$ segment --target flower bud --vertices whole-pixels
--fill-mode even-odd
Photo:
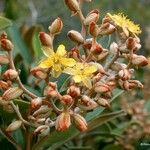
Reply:
[[[22,123],[22,121],[18,120],[13,122],[7,127],[6,132],[11,132],[16,130],[21,127]]]
[[[84,38],[82,37],[81,33],[78,32],[74,30],[72,30],[68,32],[68,37],[74,42],[80,44],[84,42]]]
[[[10,40],[6,39],[1,39],[0,42],[1,47],[5,50],[7,51],[11,51],[14,47],[14,46]]]
[[[89,32],[93,37],[97,37],[99,33],[99,29],[98,25],[94,22],[91,22],[89,26]]]
[[[7,56],[6,55],[2,55],[1,53],[0,58],[0,65],[3,64],[8,64],[9,62],[9,60]]]
[[[0,89],[1,89],[5,90],[9,88],[10,85],[6,82],[1,80],[0,81]]]
[[[80,10],[79,4],[77,0],[65,0],[65,3],[69,9],[75,13]]]
[[[122,63],[115,62],[111,65],[111,69],[115,71],[119,71],[127,67],[127,65]]]
[[[118,74],[118,77],[119,75],[120,79],[125,80],[129,80],[131,77],[131,72],[130,74],[129,70],[125,69],[121,70],[120,70]]]
[[[97,59],[97,61],[103,60],[108,54],[108,50],[107,49],[103,49],[103,51],[96,57]]]
[[[100,93],[105,93],[110,91],[110,89],[108,85],[104,83],[97,83],[95,86],[95,92]]]
[[[10,69],[6,71],[3,75],[4,79],[7,80],[13,80],[17,78],[18,76],[18,72],[16,70]]]
[[[68,105],[72,103],[73,101],[72,97],[69,95],[63,95],[60,99],[63,104]]]
[[[2,96],[3,99],[7,101],[9,101],[15,99],[19,97],[23,94],[23,90],[18,87],[14,87],[12,88],[8,88],[10,89],[6,90]]]
[[[104,68],[101,64],[97,63],[95,63],[93,64],[97,66],[97,72],[95,73],[99,72],[97,73],[105,74],[105,72]]]
[[[92,22],[97,22],[99,18],[99,12],[96,8],[95,10],[93,10],[89,13],[88,14],[85,19],[84,22],[85,25],[88,25]]]
[[[110,104],[107,99],[101,98],[100,97],[97,101],[97,103],[101,106],[106,107],[110,107]]]
[[[31,102],[31,108],[34,109],[39,108],[42,104],[42,99],[38,97],[39,98],[32,99]]]
[[[44,90],[44,96],[53,97],[57,97],[58,95],[57,88],[57,84],[53,82],[49,82],[48,85]]]
[[[114,42],[112,44],[111,42],[110,48],[110,52],[113,54],[117,53],[118,49],[118,44]]]
[[[54,35],[59,34],[61,31],[63,27],[63,23],[61,19],[59,17],[53,21],[51,25],[52,26],[48,26],[50,27],[48,28],[51,34]]]
[[[143,88],[143,85],[140,81],[136,80],[131,80],[127,81],[129,82],[129,87],[130,89],[135,88],[139,87],[137,88]]]
[[[72,48],[68,53],[68,56],[75,59],[76,60],[78,60],[80,56],[79,51],[80,50],[76,48]]]
[[[50,111],[50,108],[46,105],[42,105],[39,109],[34,112],[33,115],[35,117],[42,115],[40,114],[45,114]]]
[[[115,25],[114,27],[113,25],[109,23],[105,23],[100,27],[99,34],[102,35],[107,35],[111,34],[116,31]]]
[[[80,115],[75,113],[74,112],[73,116],[75,124],[75,125],[79,130],[84,132],[85,131],[89,128],[87,128],[88,125],[85,119],[83,119],[85,118]]]
[[[0,32],[0,40],[5,39],[7,39],[7,33],[6,32],[2,32],[1,34]]]
[[[43,46],[47,46],[52,47],[52,39],[50,35],[44,32],[40,32],[39,34],[39,38],[41,43]]]
[[[69,112],[63,112],[57,117],[55,125],[56,130],[61,131],[63,131],[69,128],[71,124],[71,121]]]
[[[39,67],[35,67],[31,69],[31,74],[37,78],[42,79],[46,79],[48,75],[47,74],[45,70]]]
[[[85,95],[83,95],[80,101],[79,100],[80,104],[78,106],[83,109],[86,110],[90,110],[95,109],[98,105],[96,102],[89,97]]]
[[[147,65],[148,64],[148,60],[143,56],[142,55],[138,55],[134,54],[132,58],[132,64],[138,66],[139,67],[143,67]]]
[[[34,132],[34,133],[39,134],[41,134],[39,135],[43,137],[48,135],[50,131],[50,127],[47,125],[42,125],[38,127]]]
[[[127,49],[132,50],[135,48],[135,43],[136,45],[135,39],[133,37],[129,37],[126,41]]]
[[[72,97],[76,97],[80,96],[80,88],[79,88],[74,85],[72,85],[72,87],[71,85],[67,91],[67,95],[68,94]]]
[[[94,43],[91,48],[91,52],[95,55],[97,55],[101,54],[102,50],[103,52],[103,47],[98,43]]]
[[[122,80],[118,80],[118,82],[121,88],[128,91],[130,89],[129,86],[129,82],[127,80],[123,81]]]
[[[0,97],[0,105],[5,106],[6,106],[10,103],[9,102],[2,99],[2,97]]]
[[[88,39],[86,39],[83,45],[83,47],[85,50],[88,49],[90,50],[92,46],[92,38]]]

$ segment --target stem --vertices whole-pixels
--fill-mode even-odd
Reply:
[[[6,132],[0,128],[0,132],[9,142],[13,144],[13,145],[16,149],[17,150],[22,150],[22,149],[19,144],[17,144],[15,140]]]
[[[26,89],[22,83],[18,74],[18,78],[17,76],[16,81],[18,85],[24,92],[26,94],[32,98],[37,98],[37,96],[29,91],[29,90]],[[9,51],[8,54],[9,55],[10,67],[11,69],[16,70],[13,60],[12,51]]]

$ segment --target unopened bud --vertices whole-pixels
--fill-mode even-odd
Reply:
[[[97,101],[97,103],[101,106],[106,107],[110,107],[110,104],[107,99],[101,98],[100,97]]]
[[[74,30],[72,30],[68,32],[68,37],[74,42],[80,44],[84,42],[84,38],[82,37],[81,33],[78,32]]]
[[[39,34],[39,38],[41,43],[43,46],[47,46],[52,47],[52,39],[50,35],[44,32],[40,32]]]
[[[131,77],[131,72],[130,74],[129,70],[125,69],[121,70],[120,70],[118,74],[119,77],[123,80],[129,80]]]
[[[84,132],[85,131],[88,129],[88,125],[85,119],[85,118],[78,114],[74,113],[73,116],[75,124],[75,125],[79,130]]]
[[[58,96],[57,89],[57,84],[53,82],[49,82],[48,85],[44,90],[44,96],[53,97],[57,97]]]
[[[127,48],[130,50],[133,50],[135,47],[136,43],[134,38],[133,37],[129,37],[126,41]]]
[[[79,4],[77,0],[65,0],[65,3],[69,9],[75,13],[80,10]]]
[[[57,117],[55,125],[56,130],[61,131],[63,131],[69,128],[71,124],[70,113],[68,112],[63,112]]]
[[[103,51],[96,57],[98,61],[103,60],[109,53],[107,49],[103,49]]]
[[[148,60],[146,59],[147,58],[141,55],[138,55],[134,54],[132,58],[132,64],[137,66],[140,67],[146,66],[148,64]]]
[[[126,68],[127,66],[128,65],[121,63],[115,62],[111,65],[111,69],[117,71],[119,71]]]
[[[72,97],[69,95],[64,95],[60,98],[62,99],[60,99],[63,104],[68,105],[72,103],[73,101]]]
[[[95,87],[95,92],[100,93],[105,93],[110,91],[110,89],[108,85],[104,83],[97,83],[97,85]]]
[[[1,89],[5,90],[9,88],[10,85],[6,82],[1,80],[0,81],[0,89]]]
[[[7,101],[9,101],[15,99],[19,97],[23,94],[23,90],[18,87],[13,87],[15,88],[10,88],[4,92],[4,94],[2,96],[3,99]]]
[[[80,88],[77,87],[73,85],[72,86],[71,85],[67,91],[67,95],[68,94],[72,97],[76,97],[80,96]]]
[[[114,42],[112,44],[111,42],[110,48],[110,52],[113,54],[117,53],[118,49],[118,44]]]
[[[49,134],[50,130],[49,126],[47,125],[42,125],[38,127],[34,132],[34,133],[39,134],[41,134],[39,135],[43,137]]]
[[[47,74],[45,70],[39,67],[35,67],[31,69],[31,74],[37,78],[42,79],[43,79],[47,78]]]
[[[88,39],[86,39],[83,45],[83,47],[85,50],[88,49],[90,50],[92,46],[92,38]]]
[[[51,34],[54,35],[60,33],[63,27],[63,23],[61,19],[59,17],[53,21],[51,25],[52,26],[48,26],[50,27],[48,28]]]
[[[98,43],[94,43],[91,48],[91,52],[95,55],[97,55],[101,54],[102,50],[103,52],[103,47]]]
[[[9,62],[9,60],[7,56],[5,55],[0,54],[0,64],[8,64]]]
[[[11,51],[14,47],[14,46],[10,40],[6,39],[2,39],[1,41],[0,39],[0,44],[3,49],[7,51]]]
[[[99,18],[99,12],[96,8],[95,10],[93,10],[89,13],[88,14],[85,19],[84,22],[85,25],[88,25],[92,22],[97,22]]]
[[[68,52],[68,56],[75,59],[76,60],[78,60],[80,56],[79,55],[79,49],[75,48],[73,48]]]
[[[32,109],[39,108],[42,104],[42,99],[38,97],[39,98],[36,98],[31,100],[31,107]]]
[[[143,88],[143,85],[140,81],[136,80],[131,80],[127,81],[129,82],[129,87],[130,89],[135,88],[139,87],[137,88]]]
[[[0,40],[3,39],[7,39],[7,33],[6,32],[2,32],[1,34],[0,32]]]
[[[97,37],[99,33],[99,29],[98,25],[94,22],[91,22],[89,26],[89,32],[93,37]]]
[[[34,117],[38,116],[42,114],[45,114],[50,111],[50,108],[46,105],[42,105],[39,109],[34,112],[33,115]]]
[[[16,70],[10,69],[6,71],[3,75],[4,79],[7,80],[13,80],[17,78],[18,76],[18,72]]]
[[[106,23],[102,25],[99,32],[100,35],[107,35],[111,34],[116,31],[115,25],[114,27],[113,25],[109,23]]]
[[[22,121],[18,120],[13,122],[7,127],[6,132],[11,132],[16,130],[21,127],[22,123]]]

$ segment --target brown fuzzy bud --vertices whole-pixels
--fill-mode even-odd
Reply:
[[[107,35],[111,34],[116,31],[115,25],[114,27],[113,25],[109,23],[105,23],[100,27],[99,34],[102,35]]]
[[[114,42],[112,44],[111,42],[110,48],[110,52],[113,54],[117,53],[118,49],[118,44]]]
[[[15,88],[10,88],[4,92],[4,94],[2,96],[3,99],[7,101],[9,101],[15,99],[19,97],[23,94],[23,90],[17,87],[13,87]]]
[[[72,103],[73,101],[72,97],[69,95],[63,95],[60,99],[63,104],[68,105]]]
[[[98,54],[96,58],[97,60],[98,61],[103,60],[109,53],[107,49],[103,49],[103,50],[99,55]]]
[[[111,69],[117,71],[119,71],[126,68],[127,66],[128,65],[121,63],[115,62],[111,65]]]
[[[86,39],[83,45],[83,47],[85,50],[88,49],[90,50],[92,46],[92,38],[88,39]]]
[[[80,10],[79,4],[77,0],[65,0],[65,3],[69,9],[75,13]]]
[[[67,91],[67,95],[68,94],[72,97],[76,97],[80,96],[80,88],[77,87],[73,85],[72,86],[71,85]]]
[[[108,100],[103,98],[99,98],[97,101],[97,103],[101,106],[106,107],[110,107],[110,104]]]
[[[7,33],[6,32],[2,32],[0,35],[0,40],[3,39],[7,39]]]
[[[1,89],[5,90],[9,88],[10,85],[6,82],[1,80],[0,83],[0,89]]]
[[[131,73],[128,71],[130,70],[124,69],[122,71],[121,69],[118,73],[118,77],[119,75],[120,79],[125,80],[129,80],[131,77]]]
[[[48,75],[45,70],[39,67],[35,67],[31,69],[31,74],[37,78],[42,79],[46,79]]]
[[[71,124],[70,113],[68,112],[63,112],[57,117],[55,125],[56,130],[61,131],[63,131],[69,128]]]
[[[99,33],[99,29],[98,25],[94,22],[91,22],[89,26],[89,32],[93,37],[97,37]]]
[[[43,46],[47,46],[52,47],[52,39],[50,35],[44,32],[40,32],[39,34],[39,38],[41,43]]]
[[[72,48],[68,53],[68,56],[74,58],[76,60],[78,60],[80,56],[79,51],[80,50],[76,48]]]
[[[132,58],[132,64],[139,67],[143,67],[147,65],[148,64],[148,60],[146,59],[147,58],[141,55],[138,55],[134,54]]]
[[[88,129],[88,125],[85,119],[85,118],[78,114],[74,113],[73,116],[75,124],[75,125],[79,130],[83,132],[87,130]]]
[[[38,134],[42,137],[47,136],[49,134],[50,130],[49,126],[47,125],[42,125],[37,128],[36,129],[34,132],[36,134]]]
[[[49,82],[47,87],[45,88],[44,92],[44,96],[53,97],[57,97],[58,95],[57,88],[57,84],[53,82]]]
[[[39,108],[42,104],[42,99],[38,97],[39,98],[32,99],[31,102],[31,108],[34,109]]]
[[[3,74],[3,78],[6,80],[13,80],[17,78],[18,76],[18,72],[16,70],[10,69],[8,70]]]
[[[1,46],[4,50],[9,51],[13,50],[14,46],[10,40],[6,39],[2,39],[1,38],[0,43]]]
[[[93,10],[90,12],[89,12],[84,21],[84,24],[87,25],[88,25],[92,22],[97,22],[99,18],[99,12],[96,8],[95,10]]]
[[[95,85],[95,92],[100,93],[105,93],[110,91],[110,89],[108,85],[104,83],[97,83],[97,85]]]
[[[136,80],[131,80],[127,81],[129,82],[129,87],[130,89],[135,88],[139,87],[137,88],[143,88],[143,85],[140,81]]]
[[[102,50],[103,52],[103,47],[98,43],[94,43],[91,48],[91,52],[95,55],[97,55],[101,54]]]
[[[0,64],[8,64],[9,62],[9,60],[7,56],[5,55],[0,54]]]
[[[48,28],[51,34],[54,35],[59,34],[61,31],[63,27],[63,23],[61,19],[59,17],[53,21],[51,25],[52,26],[48,26],[50,27]]]
[[[132,49],[134,48],[136,43],[134,38],[133,37],[129,37],[126,41],[127,48],[130,50],[134,50]]]
[[[70,39],[74,42],[80,44],[84,42],[84,38],[82,37],[81,33],[78,32],[74,30],[72,30],[67,33],[69,34],[67,34]]]
[[[21,127],[22,123],[22,121],[18,120],[13,122],[7,127],[6,132],[11,132],[16,130]]]
[[[98,105],[96,102],[89,97],[85,95],[83,95],[80,101],[80,104],[78,106],[83,109],[86,110],[90,110],[95,109]]]

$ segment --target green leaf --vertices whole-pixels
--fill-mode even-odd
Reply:
[[[105,150],[122,150],[122,147],[117,145],[111,144],[109,145],[108,145],[104,148],[102,149]]]
[[[4,30],[3,29],[8,27],[12,25],[12,22],[8,19],[4,17],[0,16],[0,30]]]

